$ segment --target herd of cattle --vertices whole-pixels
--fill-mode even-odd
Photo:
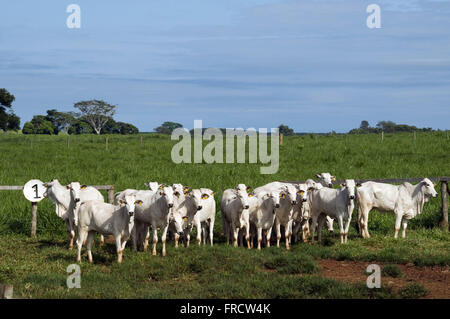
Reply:
[[[341,243],[346,243],[355,200],[359,204],[357,221],[361,235],[365,238],[369,237],[368,226],[369,211],[373,208],[383,211],[395,212],[395,239],[402,223],[404,238],[408,220],[421,213],[425,202],[437,195],[432,182],[427,177],[416,185],[406,183],[395,185],[373,182],[357,183],[352,179],[345,180],[337,189],[331,187],[336,178],[329,173],[316,174],[318,181],[308,179],[305,183],[299,184],[280,182],[272,182],[254,189],[241,183],[236,188],[223,190],[220,203],[223,231],[229,244],[231,237],[235,246],[244,245],[244,238],[249,249],[256,245],[259,250],[263,244],[270,246],[273,228],[276,235],[276,243],[279,247],[283,228],[286,249],[290,249],[291,243],[302,239],[305,243],[310,235],[313,243],[316,229],[318,233],[318,241],[321,242],[321,232],[325,222],[329,231],[333,231],[333,223],[336,219],[339,227]],[[102,195],[97,189],[74,182],[63,186],[55,179],[45,184],[46,190],[44,196],[49,198],[56,206],[56,214],[65,221],[69,235],[69,249],[72,249],[76,230],[78,231],[77,246],[77,262],[81,261],[81,247],[86,244],[89,261],[93,262],[91,248],[95,234],[100,232],[102,244],[104,235],[113,235],[116,243],[118,262],[122,262],[122,256],[127,240],[131,238],[134,251],[139,246],[147,249],[151,228],[153,235],[153,255],[156,255],[156,245],[158,241],[158,230],[161,230],[162,256],[166,255],[166,239],[168,234],[172,234],[177,248],[181,238],[188,247],[191,230],[195,225],[198,244],[209,242],[213,244],[214,227],[216,212],[215,192],[207,188],[193,189],[178,183],[168,186],[154,182],[146,183],[148,190],[127,189],[115,194],[115,205],[106,203]]]

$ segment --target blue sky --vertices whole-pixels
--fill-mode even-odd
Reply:
[[[276,127],[283,122],[298,132],[345,132],[359,125],[361,120],[368,120],[373,126],[382,119],[424,127],[450,129],[450,0],[375,0],[371,1],[351,0],[203,0],[89,1],[85,0],[21,1],[0,3],[0,84],[16,96],[14,110],[25,122],[51,108],[72,112],[74,102],[89,99],[101,99],[119,106],[115,120],[133,123],[142,131],[151,131],[167,119],[178,122],[191,129],[194,119],[202,119],[204,127]],[[382,29],[369,29],[366,25],[366,6],[372,3],[380,4]],[[81,29],[68,29],[66,8],[71,2],[81,6]]]

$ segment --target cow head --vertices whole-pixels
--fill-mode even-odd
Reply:
[[[203,192],[199,189],[194,189],[188,194],[191,196],[195,203],[197,207],[197,210],[201,210],[203,207],[203,202],[212,196],[206,192]]]
[[[240,202],[242,206],[243,209],[247,209],[250,207],[249,204],[249,195],[247,191],[247,186],[246,188],[245,184],[239,184],[234,190],[234,192],[237,198]]]
[[[332,182],[336,180],[336,177],[331,175],[330,173],[319,173],[321,174],[316,174],[317,179],[318,177],[318,182],[324,186],[324,187],[328,187],[332,188],[333,184]]]
[[[71,197],[72,199],[76,204],[80,202],[81,200],[81,191],[87,188],[87,186],[86,185],[82,185],[78,182],[72,182],[65,187],[69,190],[70,190]]]
[[[308,189],[307,184],[298,184],[296,185],[297,193],[296,191],[298,201],[301,202],[305,202],[307,201],[307,197]]]
[[[435,185],[430,179],[426,178],[421,181],[421,183],[423,192],[426,199],[428,199],[431,197],[435,198],[436,196],[437,198],[437,193],[434,187]]]
[[[262,199],[266,200],[270,200],[272,204],[275,208],[279,208],[280,206],[280,198],[286,198],[286,193],[283,191],[275,190],[273,190],[269,192],[264,194],[262,197]]]
[[[184,221],[182,216],[180,212],[175,210],[173,210],[173,212],[171,214],[171,218],[170,218],[174,225],[177,233],[179,234],[177,235],[183,236],[184,234],[183,229],[183,225]]]
[[[345,182],[340,185],[341,187],[341,191],[346,191],[349,201],[354,200],[355,198],[355,192],[356,184],[354,180],[352,179],[346,179]]]
[[[284,192],[285,196],[283,197],[282,198],[286,200],[292,205],[296,205],[297,203],[297,190],[295,186],[291,184],[286,184],[288,185],[284,185],[281,190]]]
[[[143,202],[140,200],[136,200],[135,196],[133,195],[126,195],[124,199],[119,199],[119,201],[118,201],[121,206],[126,207],[126,211],[127,211],[129,216],[132,217],[134,216],[136,205],[141,206]]]
[[[165,186],[163,183],[159,188],[158,190],[160,197],[164,198],[169,209],[173,207],[174,203],[174,195],[173,188],[171,187]]]
[[[182,184],[173,184],[172,187],[174,195],[177,199],[183,200],[185,196],[185,189]]]

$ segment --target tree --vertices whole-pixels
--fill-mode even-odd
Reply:
[[[184,127],[182,125],[182,124],[174,122],[166,121],[160,126],[156,128],[155,129],[156,132],[164,134],[171,134],[175,129]]]
[[[379,121],[376,126],[384,131],[388,133],[391,133],[395,131],[396,123],[391,121]]]
[[[26,122],[22,130],[23,134],[46,134],[50,135],[54,134],[54,128],[51,122],[46,120],[45,116],[39,115],[37,115],[33,117],[33,118],[30,122]]]
[[[113,116],[115,114],[116,106],[107,103],[101,100],[92,100],[88,101],[83,101],[75,103],[74,107],[80,110],[85,120],[90,124],[97,135],[101,134],[101,131],[104,126]]]
[[[0,129],[5,131],[10,130],[16,130],[20,129],[20,118],[11,111],[7,113],[5,108],[12,109],[12,103],[15,99],[14,95],[10,94],[5,88],[1,88],[0,91]]]
[[[131,134],[135,134],[139,133],[139,132],[138,128],[131,124],[122,122],[117,122],[117,126],[118,124],[120,134],[126,135]]]
[[[363,130],[367,130],[369,127],[369,122],[365,120],[363,120],[362,122],[361,120],[360,129]]]
[[[47,110],[47,114],[45,117],[46,120],[52,123],[52,125],[54,128],[54,134],[57,134],[62,131],[65,133],[68,133],[69,129],[75,121],[78,116],[79,116],[77,113],[73,112],[60,112],[54,109],[50,110]]]
[[[294,135],[294,133],[293,129],[290,128],[286,125],[282,124],[278,127],[279,129],[279,133],[283,134],[285,136]]]
[[[8,118],[7,127],[8,130],[13,130],[15,131],[20,130],[20,119],[16,114],[12,113],[10,113]]]

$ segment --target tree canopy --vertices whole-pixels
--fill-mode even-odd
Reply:
[[[279,129],[279,133],[283,134],[285,136],[294,135],[294,130],[288,127],[287,125],[282,124],[278,127]]]
[[[174,122],[166,121],[160,126],[156,128],[155,129],[156,132],[164,134],[171,134],[175,129],[183,127],[182,124]]]
[[[5,131],[10,130],[20,130],[20,119],[12,110],[12,104],[15,99],[15,97],[4,88],[0,88],[0,129]],[[6,111],[7,107],[9,110],[9,112]]]
[[[74,107],[80,110],[81,113],[84,118],[92,127],[96,134],[100,134],[102,129],[108,121],[112,118],[115,113],[116,105],[109,104],[102,100],[90,100],[88,101],[83,101],[75,103]]]

